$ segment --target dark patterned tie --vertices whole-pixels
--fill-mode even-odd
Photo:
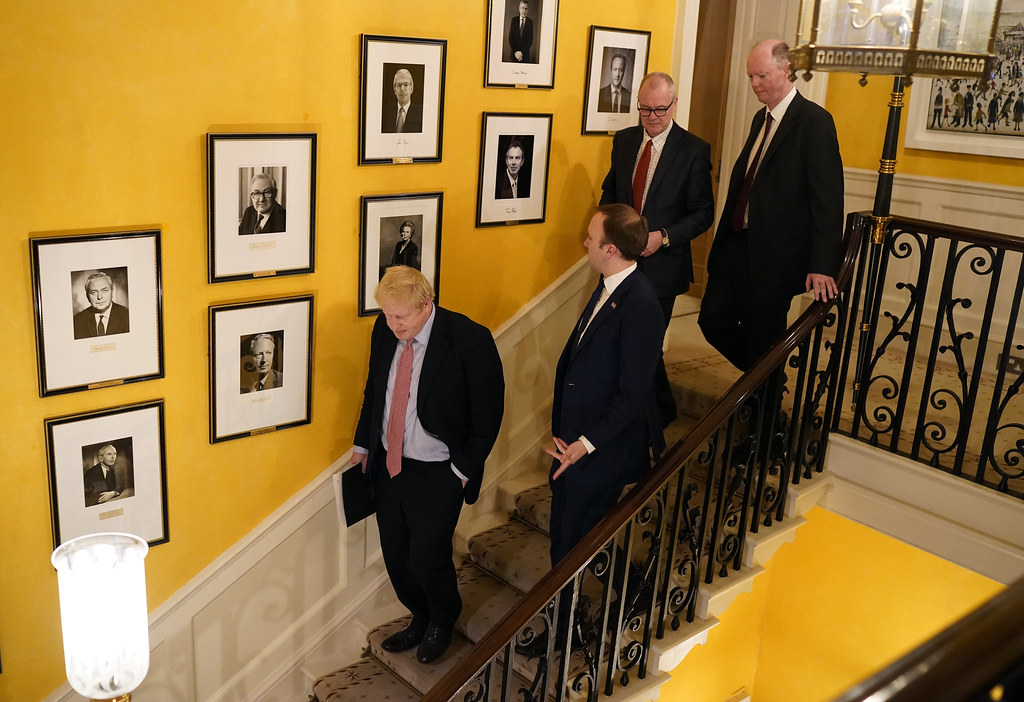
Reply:
[[[597,286],[593,292],[578,322],[575,332],[576,340],[576,344],[578,344],[593,314],[599,300],[605,288],[604,283],[604,278],[602,275]]]
[[[105,331],[104,316],[99,316],[97,322],[97,335],[101,336],[105,335]]]
[[[730,223],[734,232],[738,232],[743,229],[747,209],[749,201],[749,195],[763,149],[769,136],[773,120],[771,113],[767,111],[766,116],[764,134],[748,169],[735,206]]]

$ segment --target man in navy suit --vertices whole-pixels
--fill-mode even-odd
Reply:
[[[616,204],[600,206],[590,221],[584,245],[592,268],[602,276],[599,285],[569,338],[556,366],[552,419],[554,450],[546,449],[553,459],[549,481],[552,491],[550,531],[552,565],[557,564],[616,504],[623,486],[638,480],[650,465],[649,448],[659,455],[665,446],[653,394],[654,375],[661,350],[664,327],[661,310],[653,288],[635,262],[648,243],[648,223],[628,205]]]
[[[831,114],[800,95],[793,86],[788,48],[783,42],[771,40],[759,43],[747,57],[747,73],[756,96],[766,108],[756,113],[746,143],[731,174],[728,194],[709,257],[709,278],[698,321],[706,339],[740,370],[746,370],[784,333],[792,296],[810,290],[822,302],[838,294],[834,277],[839,264],[843,223],[843,171],[836,131]]]
[[[446,652],[461,606],[452,554],[452,542],[462,503],[472,504],[479,496],[485,461],[497,437],[503,413],[504,387],[502,364],[490,331],[466,317],[434,305],[431,284],[417,269],[397,265],[387,270],[373,293],[383,312],[376,320],[371,337],[369,367],[362,407],[354,439],[354,456],[374,486],[382,552],[391,582],[401,603],[414,615],[410,625],[381,643],[385,651],[398,652],[418,647],[417,658],[422,664],[434,661]]]
[[[667,329],[676,296],[686,292],[693,277],[690,241],[705,232],[714,220],[714,204],[709,144],[677,125],[673,120],[677,99],[673,80],[666,73],[654,72],[646,75],[640,86],[637,100],[642,124],[618,131],[613,140],[610,169],[602,184],[601,204],[623,203],[631,206],[647,219],[650,229],[647,241],[638,263],[641,271],[649,278],[662,307],[664,323]],[[662,360],[659,359],[656,381],[656,393],[663,427],[676,417],[676,408]]]

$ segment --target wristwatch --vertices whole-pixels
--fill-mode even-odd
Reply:
[[[670,244],[670,242],[667,231],[667,230],[663,228],[660,230],[662,234],[662,238],[661,242],[663,247],[668,247]]]

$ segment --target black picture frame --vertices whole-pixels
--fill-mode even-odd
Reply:
[[[481,140],[476,227],[545,222],[552,119],[551,113],[485,113],[482,117]],[[515,187],[511,181],[511,170],[517,157],[519,161]]]
[[[116,531],[138,535],[152,546],[169,542],[169,533],[163,399],[143,402],[51,418],[44,420],[47,449],[54,548],[75,537],[93,533]]]
[[[360,165],[440,162],[442,158],[445,79],[447,40],[363,34],[362,39],[360,82],[360,120],[358,161]],[[409,97],[406,106],[401,105],[401,97]]]
[[[160,231],[156,229],[30,237],[39,384],[41,397],[160,378],[164,376]]]
[[[276,276],[312,273],[315,269],[315,228],[317,135],[313,133],[207,133],[208,241],[208,283],[216,283]],[[267,207],[267,199],[271,200],[268,211],[262,213],[257,232],[256,213],[258,207]],[[250,190],[257,181],[263,183],[263,189]],[[256,200],[252,199],[250,192],[264,193]]]
[[[488,0],[488,18],[485,43],[485,87],[502,87],[552,89],[554,85],[559,0],[526,0],[526,22],[522,24],[520,8],[522,0]]]
[[[314,297],[311,293],[285,297],[216,304],[209,307],[209,332],[210,444],[241,438],[311,423],[312,403],[312,366]]]
[[[369,316],[379,312],[380,308],[373,296],[373,291],[388,266],[399,264],[409,265],[420,270],[432,285],[437,302],[439,295],[443,192],[426,192],[375,196],[362,196],[361,201],[360,270],[359,289],[359,316]],[[412,234],[408,243],[403,245],[401,233],[404,228]]]
[[[647,31],[597,26],[590,26],[581,134],[611,135],[620,129],[639,124],[639,114],[637,103],[640,84],[647,71],[651,33]],[[619,91],[612,91],[617,78]]]

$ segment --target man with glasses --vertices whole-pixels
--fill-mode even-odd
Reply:
[[[258,173],[250,179],[249,190],[250,205],[246,208],[239,223],[239,235],[249,235],[269,233],[281,233],[286,231],[286,209],[276,201],[278,190],[276,180],[270,175],[266,173]]]
[[[394,73],[393,86],[395,101],[386,99],[382,112],[381,133],[422,133],[422,107],[413,103],[412,99],[415,87],[414,80],[411,72],[407,69],[401,68]]]
[[[647,244],[638,260],[639,269],[649,278],[658,298],[667,329],[676,296],[686,292],[694,276],[689,242],[711,227],[714,215],[714,204],[709,144],[676,124],[673,119],[678,102],[672,77],[662,72],[652,72],[643,79],[639,88],[637,106],[640,112],[641,126],[628,127],[617,132],[613,140],[610,169],[602,185],[601,204],[622,203],[631,206],[647,219],[650,231]],[[676,417],[676,407],[662,358],[655,375],[655,389],[661,421],[665,427]]]

